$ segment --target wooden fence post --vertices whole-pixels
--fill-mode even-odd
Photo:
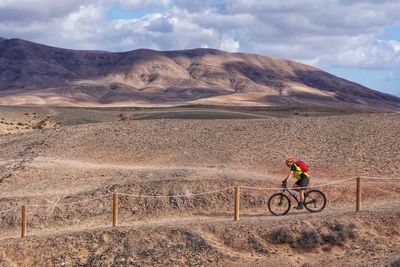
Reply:
[[[237,221],[239,220],[240,214],[240,188],[241,187],[237,186],[235,188],[235,198],[234,215],[234,220]]]
[[[114,192],[113,197],[113,227],[116,227],[118,224],[118,193],[116,192]]]
[[[26,224],[27,226],[26,219],[27,219],[26,212],[26,206],[24,205],[22,206],[21,215],[21,238],[27,237],[26,236]]]
[[[357,177],[356,188],[356,212],[359,212],[361,209],[361,177]]]

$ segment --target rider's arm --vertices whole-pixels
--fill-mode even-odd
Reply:
[[[293,175],[293,171],[292,170],[283,182],[285,182]]]

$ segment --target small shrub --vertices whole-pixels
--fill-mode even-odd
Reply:
[[[25,125],[21,122],[18,122],[17,124],[18,126],[22,126]]]
[[[345,242],[345,237],[342,233],[337,231],[334,231],[329,234],[325,236],[324,237],[324,241],[325,241],[332,244],[337,245],[342,244],[344,240]]]
[[[285,244],[283,243],[292,244],[294,241],[294,239],[289,229],[285,227],[281,227],[271,232],[269,239],[272,243],[279,244]]]
[[[322,247],[322,250],[326,252],[330,252],[332,249],[332,247],[330,246],[326,246]]]
[[[347,226],[340,223],[337,223],[331,227],[332,231],[331,233],[323,237],[324,241],[335,245],[340,245],[344,242],[350,238],[355,238],[356,235],[354,230],[356,225],[352,224],[348,226]]]
[[[316,247],[322,243],[322,239],[320,234],[314,229],[309,229],[304,231],[303,231],[301,235],[297,240],[296,244],[296,248],[302,250],[310,250]]]
[[[390,263],[390,267],[400,267],[400,258],[398,258],[396,259]]]
[[[257,252],[262,253],[266,253],[267,251],[263,246],[257,239],[254,235],[250,235],[248,238],[248,245]]]

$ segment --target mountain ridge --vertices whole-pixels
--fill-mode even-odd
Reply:
[[[53,47],[19,39],[7,39],[0,42],[0,104],[88,105],[156,105],[205,104],[224,105],[228,104],[249,105],[345,105],[356,105],[367,107],[375,106],[379,109],[400,109],[400,98],[373,90],[350,81],[335,76],[317,68],[293,61],[246,53],[231,53],[214,49],[199,48],[186,50],[159,51],[148,49],[140,49],[123,52],[111,52],[95,50],[76,50]]]

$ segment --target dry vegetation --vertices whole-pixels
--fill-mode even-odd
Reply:
[[[395,177],[399,171],[400,143],[397,139],[400,131],[400,117],[398,113],[351,113],[299,111],[188,109],[154,110],[117,109],[105,110],[80,109],[2,108],[4,121],[19,121],[33,114],[59,122],[56,127],[0,136],[0,211],[23,204],[45,204],[49,206],[28,208],[28,238],[19,240],[19,210],[0,214],[0,266],[98,266],[193,265],[314,266],[397,265],[400,248],[399,216],[400,212],[400,188],[397,182],[369,180],[363,182],[363,213],[354,214],[354,181],[323,188],[330,201],[325,211],[319,214],[310,214],[305,211],[292,211],[285,217],[275,217],[267,213],[266,202],[274,190],[241,190],[241,220],[234,223],[232,189],[216,194],[192,197],[148,198],[120,197],[120,228],[111,228],[111,196],[92,201],[62,206],[57,205],[100,197],[116,190],[121,193],[156,195],[190,194],[233,186],[237,184],[260,187],[276,187],[287,172],[281,161],[285,153],[290,152],[311,164],[314,185],[360,175],[386,177]]]
[[[7,134],[20,133],[31,132],[36,130],[52,128],[56,127],[61,123],[56,120],[50,115],[40,116],[36,112],[30,113],[24,112],[22,117],[20,113],[15,114],[14,112],[6,112],[3,111],[1,114],[0,121],[0,134]]]

